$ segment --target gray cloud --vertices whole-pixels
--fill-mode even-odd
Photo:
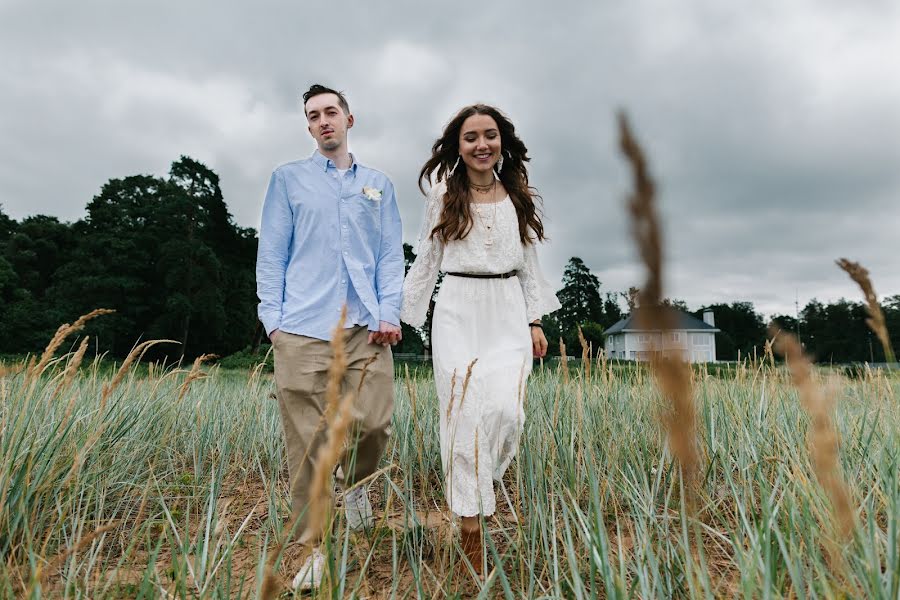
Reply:
[[[106,3],[97,1],[0,4],[0,132],[0,204],[16,219],[39,212],[75,220],[106,179],[137,173],[162,173],[182,153],[206,162],[220,174],[228,203],[239,224],[256,227],[267,175],[275,165],[306,155],[313,150],[296,97],[310,82],[321,81],[345,88],[357,119],[350,145],[361,159],[390,173],[398,188],[407,241],[414,241],[422,215],[415,177],[441,127],[461,105],[476,101],[496,103],[511,116],[532,154],[532,180],[544,197],[551,243],[540,252],[548,277],[557,281],[569,256],[582,256],[610,292],[641,282],[623,208],[629,174],[616,149],[614,113],[625,106],[652,161],[666,227],[669,294],[694,306],[714,301],[751,300],[766,313],[793,311],[794,299],[856,297],[857,291],[831,261],[844,254],[869,266],[880,293],[900,293],[900,262],[892,258],[900,212],[900,77],[889,68],[889,57],[900,56],[900,13],[893,2],[760,2],[738,6],[699,1],[680,3],[641,1],[618,6],[579,2],[469,2],[441,6],[405,1],[337,7],[302,3],[263,3],[238,8],[211,2]]]

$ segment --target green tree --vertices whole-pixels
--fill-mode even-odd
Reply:
[[[769,321],[781,330],[795,335],[799,335],[799,322],[796,317],[788,315],[775,315]],[[768,331],[767,336],[768,338]]]
[[[38,215],[24,219],[9,237],[4,245],[4,255],[18,275],[20,286],[28,290],[34,297],[42,299],[50,286],[53,273],[67,260],[72,243],[72,227],[68,224],[59,222],[56,217]]]
[[[849,301],[842,299],[826,305],[813,298],[801,312],[801,338],[808,352],[819,362],[832,363],[873,360],[878,363],[885,359],[880,346],[870,335],[870,331],[866,323],[867,313],[862,303]]]
[[[117,356],[125,355],[139,338],[166,338],[181,341],[181,346],[157,347],[153,353],[190,358],[202,353],[230,354],[251,344],[256,323],[254,267],[257,241],[254,230],[236,227],[224,201],[217,176],[210,168],[186,156],[173,163],[168,179],[138,176],[110,180],[87,206],[87,217],[74,225],[75,244],[69,262],[54,276],[54,298],[68,320],[97,307],[114,308],[118,313],[91,323],[89,332],[97,337],[99,346]]]
[[[148,176],[132,176],[108,181],[88,204],[86,217],[74,225],[75,243],[68,262],[57,272],[52,289],[53,299],[67,322],[98,307],[117,310],[115,314],[91,322],[86,330],[96,340],[99,347],[115,356],[125,356],[140,337],[148,337],[154,321],[164,310],[164,299],[160,296],[161,283],[154,267],[158,258],[159,232],[154,223],[160,204],[159,198],[167,186],[165,180]]]
[[[567,353],[572,353],[576,347],[580,355],[580,346],[577,335],[577,327],[590,322],[599,323],[603,320],[603,304],[600,294],[600,282],[580,257],[571,257],[564,270],[562,281],[563,287],[556,293],[561,305],[556,315],[559,333],[566,343]],[[558,345],[558,339],[555,343],[548,336],[548,341],[551,346]]]
[[[165,310],[157,324],[160,333],[168,332],[181,342],[180,355],[195,355],[217,346],[219,334],[227,324],[224,307],[224,269],[216,250],[223,249],[230,218],[221,193],[218,176],[201,163],[187,157],[182,157],[171,166],[168,184],[160,198],[158,220],[160,246],[157,267],[165,299]],[[249,332],[246,341],[251,341]]]
[[[592,353],[592,356],[596,356],[598,352],[604,348],[604,327],[598,323],[590,322],[581,325],[582,333]],[[582,355],[580,346],[575,352],[576,357]]]
[[[604,330],[607,329],[622,319],[624,315],[619,304],[619,293],[607,292],[603,304],[603,314],[600,323],[603,326]]]
[[[739,352],[741,357],[753,356],[754,350],[759,357],[763,355],[766,336],[766,327],[761,315],[755,311],[754,305],[750,302],[733,302],[729,304],[721,303],[713,304],[693,312],[693,316],[702,320],[704,311],[711,310],[714,316],[716,327],[722,331],[716,335],[716,360],[736,360]]]
[[[50,339],[60,322],[60,316],[47,292],[53,275],[69,258],[72,235],[71,225],[59,222],[55,217],[38,215],[27,218],[11,227],[9,223],[4,224],[6,238],[0,247],[0,252],[7,266],[6,270],[3,298],[4,304],[0,319],[4,322],[3,329],[6,334],[0,343],[4,350],[11,352],[37,351]]]
[[[10,263],[0,253],[0,306],[5,307],[13,300],[14,294],[19,287],[17,274]]]
[[[691,312],[687,304],[684,300],[676,299],[665,298],[662,302],[663,305],[677,310],[689,314]]]
[[[3,247],[16,228],[16,222],[4,213],[2,205],[0,203],[0,252],[2,252]]]
[[[900,294],[886,297],[881,305],[885,316],[885,321],[892,347],[896,356],[900,349]]]

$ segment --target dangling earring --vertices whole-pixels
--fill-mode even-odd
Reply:
[[[504,162],[504,158],[502,153],[502,151],[499,159],[496,165],[496,168],[498,175],[502,170]]]
[[[456,170],[461,158],[462,157],[458,155],[457,159],[453,166],[450,170],[448,175],[448,179],[453,176]]]

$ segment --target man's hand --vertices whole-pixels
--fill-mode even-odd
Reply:
[[[400,327],[384,321],[380,321],[379,326],[379,331],[369,331],[368,344],[391,345],[396,345],[402,338],[402,331]]]
[[[280,330],[278,329],[274,329],[269,335],[270,342],[273,343],[277,335],[279,334]]]

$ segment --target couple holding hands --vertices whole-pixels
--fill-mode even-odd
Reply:
[[[326,429],[318,426],[326,407],[325,394],[333,331],[346,305],[345,342],[347,364],[342,391],[356,390],[350,440],[341,466],[346,490],[343,500],[348,527],[361,530],[375,522],[365,486],[356,484],[375,472],[390,434],[394,397],[392,346],[401,339],[400,321],[423,327],[439,272],[445,274],[434,308],[431,334],[435,383],[440,404],[440,446],[447,504],[460,521],[460,543],[475,572],[482,572],[483,546],[480,517],[496,512],[494,481],[500,481],[516,451],[524,417],[522,398],[533,357],[543,356],[548,348],[539,317],[560,308],[557,298],[540,271],[535,246],[545,238],[535,190],[528,185],[527,150],[508,118],[495,108],[480,103],[463,108],[448,122],[419,175],[419,188],[427,196],[416,259],[405,279],[401,221],[394,188],[387,175],[360,163],[348,150],[347,136],[355,121],[343,93],[315,84],[303,96],[305,116],[318,149],[309,158],[282,165],[273,171],[262,209],[257,266],[259,316],[273,344],[276,388],[285,435],[293,512],[298,516],[295,539],[310,550],[292,585],[298,590],[318,587],[327,561],[318,546],[326,532],[311,530],[306,515],[319,449],[326,441]],[[464,401],[459,401],[470,366]]]

